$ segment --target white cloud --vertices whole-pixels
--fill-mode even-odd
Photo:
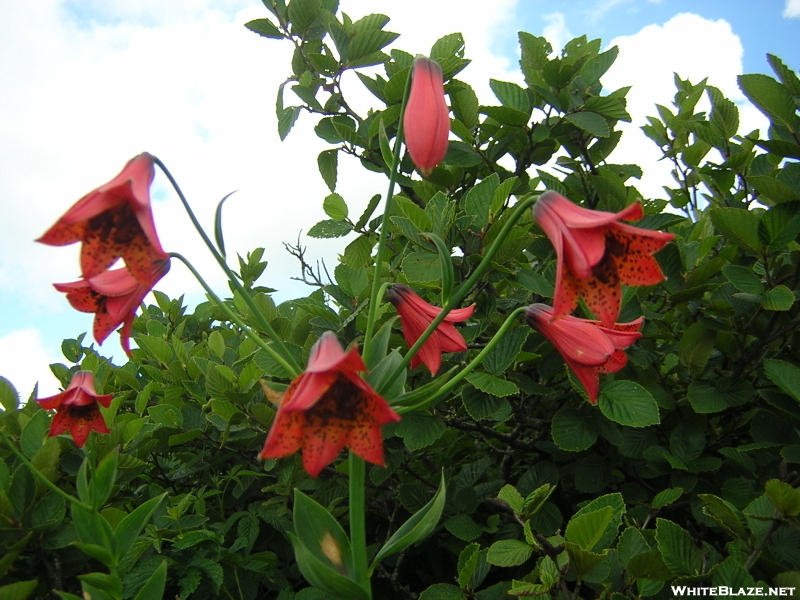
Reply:
[[[130,157],[146,150],[160,157],[172,171],[203,225],[211,232],[216,204],[228,192],[239,190],[226,204],[223,219],[229,257],[264,245],[269,264],[262,283],[279,289],[280,300],[307,294],[309,288],[289,279],[299,274],[298,264],[281,246],[325,217],[321,201],[329,193],[317,171],[316,155],[328,146],[313,134],[314,119],[303,113],[285,143],[279,142],[274,107],[278,86],[290,72],[291,44],[259,37],[242,26],[251,19],[270,16],[264,7],[249,0],[141,0],[42,0],[9,6],[0,22],[0,73],[5,93],[0,96],[0,159],[5,169],[0,184],[5,230],[0,239],[0,294],[17,302],[21,328],[28,322],[22,311],[70,315],[74,312],[50,284],[78,279],[77,246],[55,248],[33,243],[76,199],[112,178]],[[342,0],[342,9],[355,19],[380,11],[393,17],[388,29],[403,34],[394,45],[413,53],[428,53],[434,41],[447,33],[462,31],[472,63],[459,77],[473,84],[482,100],[491,101],[488,78],[522,79],[519,74],[508,75],[511,61],[492,54],[494,40],[514,34],[514,0],[496,0],[489,10],[482,0],[464,0],[455,12],[450,4],[408,0],[401,11],[390,0]],[[198,238],[164,175],[156,175],[154,213],[164,248],[187,255],[221,294],[228,290],[223,277]],[[372,195],[385,193],[385,177],[364,171],[356,160],[341,155],[338,192],[348,201],[351,214],[359,215]],[[190,301],[202,300],[202,291],[183,266],[177,263],[157,287],[171,296],[187,293]],[[342,240],[316,240],[303,236],[310,259],[322,258],[332,267],[346,242]],[[379,102],[349,73],[342,84],[359,111]],[[60,337],[73,337],[76,331],[66,329]],[[297,102],[287,90],[287,104]],[[116,344],[116,336],[111,336],[105,346]],[[89,330],[92,315],[84,315]]]
[[[546,38],[553,48],[554,52],[558,54],[568,41],[574,37],[566,25],[564,14],[560,12],[556,12],[542,16],[546,24],[541,36]]]
[[[781,15],[785,18],[800,18],[800,0],[786,0],[785,7]]]
[[[636,186],[646,197],[666,197],[660,186],[674,184],[670,174],[670,165],[665,161],[658,162],[662,155],[656,145],[644,136],[639,127],[647,122],[645,117],[657,115],[655,104],[670,105],[675,94],[674,73],[696,84],[707,76],[709,84],[720,88],[723,93],[739,105],[741,131],[747,132],[768,126],[766,119],[751,105],[747,102],[736,84],[736,76],[742,72],[742,44],[725,20],[712,21],[693,14],[684,13],[677,15],[662,25],[649,25],[634,35],[615,38],[609,46],[618,46],[620,50],[617,60],[602,80],[606,88],[612,90],[629,85],[633,87],[628,94],[628,110],[633,120],[632,124],[621,124],[624,131],[622,141],[610,159],[616,162],[640,164],[646,175]],[[698,106],[698,111],[708,104],[705,99]],[[681,44],[673,43],[680,38]]]
[[[40,331],[34,328],[27,328],[10,333],[0,338],[0,374],[12,383],[18,392],[22,403],[26,402],[38,381],[38,397],[44,397],[58,393],[60,384],[50,371],[48,365],[58,361],[56,350],[45,346]]]

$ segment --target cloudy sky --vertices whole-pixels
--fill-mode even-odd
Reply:
[[[79,197],[115,176],[129,158],[145,150],[159,156],[172,171],[203,223],[210,224],[217,201],[232,190],[238,191],[226,204],[225,221],[229,254],[264,246],[270,264],[261,282],[277,289],[279,301],[306,294],[305,286],[289,279],[298,274],[297,264],[282,247],[325,216],[320,207],[327,190],[317,172],[316,154],[326,147],[312,132],[313,120],[301,117],[285,143],[278,140],[274,110],[276,89],[288,73],[290,50],[286,43],[264,39],[244,29],[244,22],[268,15],[259,0],[39,0],[32,2],[0,1],[0,138],[2,230],[0,237],[0,374],[11,380],[25,399],[39,380],[41,396],[58,390],[47,364],[62,361],[60,341],[91,329],[92,315],[75,312],[50,284],[77,280],[77,247],[55,248],[33,243]],[[743,72],[770,72],[764,54],[775,53],[794,69],[800,68],[800,0],[576,0],[567,7],[540,0],[407,0],[402,4],[385,0],[341,0],[341,9],[355,19],[377,11],[392,17],[388,29],[402,34],[394,46],[426,55],[435,39],[457,30],[463,33],[472,63],[460,76],[474,86],[485,103],[494,103],[487,79],[520,81],[516,36],[519,29],[547,37],[559,49],[569,38],[583,34],[621,48],[618,61],[602,82],[610,89],[632,84],[628,102],[634,121],[615,159],[645,165],[646,177],[638,189],[654,197],[669,180],[654,146],[637,132],[655,103],[670,104],[673,71],[696,82],[706,76],[742,107],[742,129],[749,131],[766,123],[736,89],[736,75]],[[155,217],[164,248],[188,255],[221,293],[227,288],[162,175],[157,177],[153,189]],[[373,193],[384,193],[385,181],[344,160],[337,188],[357,215]],[[203,299],[200,289],[178,263],[158,286],[171,297],[185,293],[191,304]],[[309,256],[333,264],[344,242],[314,240],[302,235]],[[362,111],[375,101],[354,77],[344,80],[345,92]],[[105,342],[101,352],[121,360],[116,334]]]

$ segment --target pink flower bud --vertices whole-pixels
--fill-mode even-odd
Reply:
[[[444,159],[448,147],[449,121],[449,110],[445,102],[442,71],[438,63],[425,57],[418,57],[413,61],[411,89],[404,115],[403,126],[406,146],[413,162],[423,175],[427,175]]]

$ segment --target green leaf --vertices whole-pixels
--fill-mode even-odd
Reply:
[[[446,430],[446,426],[439,418],[435,417],[424,411],[414,411],[404,415],[402,419],[396,428],[396,434],[402,438],[409,450],[416,451],[431,445],[443,435]]]
[[[145,584],[135,596],[134,600],[160,600],[163,596],[166,582],[167,572],[167,560],[163,560]]]
[[[517,489],[513,485],[505,484],[498,493],[497,498],[506,502],[513,511],[517,514],[523,513],[524,499]]]
[[[800,402],[800,368],[797,367],[787,362],[775,359],[768,359],[764,361],[765,373],[767,377],[787,394],[799,402]]]
[[[391,537],[378,552],[370,565],[369,572],[371,573],[377,565],[385,558],[404,549],[428,536],[435,528],[440,518],[445,503],[446,489],[443,473],[439,487],[433,498],[424,506],[407,520]]]
[[[116,567],[118,563],[110,551],[96,544],[86,544],[76,541],[71,545],[73,545],[86,555],[99,561],[106,566],[110,568]]]
[[[698,498],[706,504],[703,507],[703,513],[710,517],[733,536],[738,538],[743,541],[747,542],[749,537],[746,525],[746,521],[739,509],[723,499],[711,494],[698,494]]]
[[[751,269],[736,265],[726,265],[722,270],[727,279],[740,291],[751,294],[761,294],[765,291],[761,280]]]
[[[596,440],[598,434],[595,422],[590,416],[578,410],[563,406],[553,417],[551,427],[551,434],[556,445],[563,450],[574,452],[585,450],[592,446]]]
[[[739,557],[729,556],[710,571],[712,576],[711,585],[716,587],[725,586],[729,588],[732,592],[727,596],[717,596],[720,597],[727,597],[734,595],[733,590],[738,591],[741,587],[751,595],[754,591],[755,582],[753,578],[739,561]],[[762,595],[766,595],[766,589],[761,588]]]
[[[762,197],[766,200],[770,200],[775,203],[788,203],[800,199],[800,195],[797,191],[787,184],[771,175],[751,175],[746,178],[748,183],[757,191],[760,198]],[[764,204],[770,204],[768,201]]]
[[[762,247],[759,236],[759,218],[757,214],[745,209],[726,207],[711,209],[709,214],[713,225],[733,242],[738,245],[757,251]]]
[[[15,388],[8,379],[0,376],[0,404],[8,412],[16,410],[19,402],[19,395]]]
[[[38,410],[32,417],[25,426],[20,437],[20,447],[23,453],[28,459],[32,459],[43,445],[50,426],[50,420],[48,412],[43,410]]]
[[[705,414],[718,412],[728,408],[729,404],[723,395],[718,392],[712,385],[704,381],[697,380],[690,383],[687,392],[687,397],[696,413]]]
[[[268,19],[262,18],[249,21],[250,22],[245,23],[245,27],[261,36],[273,39],[283,39],[283,35],[277,27]]]
[[[308,31],[313,22],[318,18],[321,6],[321,0],[292,0],[288,3],[287,10],[288,18],[292,25],[292,30],[302,34]]]
[[[487,561],[492,565],[504,567],[518,566],[526,562],[533,555],[533,549],[528,543],[513,539],[500,540],[493,543],[488,550]]]
[[[461,540],[469,542],[481,536],[483,529],[468,515],[460,514],[449,518],[444,522],[444,526],[452,535]]]
[[[331,192],[335,191],[337,181],[338,167],[338,150],[335,149],[322,151],[317,158],[319,172]]]
[[[776,509],[786,516],[792,517],[800,514],[800,493],[789,485],[777,479],[772,479],[765,484],[765,492],[767,497]]]
[[[132,512],[120,521],[116,528],[114,535],[116,546],[116,551],[115,555],[118,563],[127,555],[144,527],[163,500],[167,497],[167,491],[165,493],[149,500],[139,506]]]
[[[368,600],[367,593],[356,582],[330,567],[329,561],[322,559],[303,544],[297,536],[292,533],[287,533],[291,542],[298,568],[303,575],[310,584],[338,598],[350,598],[354,600]]]
[[[462,590],[454,585],[445,583],[438,583],[430,586],[419,595],[419,600],[466,600],[466,595]]]
[[[598,405],[602,413],[608,418],[614,422],[632,427],[643,427],[660,423],[658,406],[651,394],[639,384],[631,381],[614,381],[604,387],[600,394]]]
[[[90,511],[77,504],[72,504],[71,509],[72,518],[80,541],[86,544],[94,544],[99,545],[114,554],[114,535],[110,525],[107,520],[96,511]]]
[[[635,579],[646,579],[656,581],[666,581],[672,579],[674,576],[658,550],[651,550],[632,556],[627,565],[628,575]]]
[[[311,227],[307,234],[309,237],[320,238],[336,238],[345,236],[352,231],[353,227],[352,225],[344,221],[337,221],[330,219],[332,220],[323,220]]]
[[[565,534],[565,539],[569,542],[576,544],[583,550],[590,551],[594,548],[603,536],[613,516],[613,512],[611,508],[607,506],[598,510],[581,514],[573,517],[568,523]]]
[[[762,305],[765,310],[776,311],[786,311],[791,308],[795,300],[794,294],[789,288],[784,285],[778,285],[765,293],[762,299]]]
[[[365,59],[373,56],[397,38],[399,34],[378,29],[371,29],[354,35],[348,46],[347,55],[347,66],[351,68],[358,67],[369,66],[376,63]],[[377,62],[383,62],[382,59]]]
[[[31,594],[35,591],[38,586],[38,580],[30,580],[28,581],[21,581],[7,585],[0,586],[0,597],[4,600],[27,600]]]
[[[679,487],[675,488],[671,488],[664,490],[656,495],[651,502],[651,507],[654,509],[660,509],[676,501],[683,493],[683,489]]]
[[[610,134],[610,129],[606,120],[598,114],[593,112],[584,111],[566,115],[565,119],[580,128],[597,137],[608,137]]]
[[[489,84],[496,97],[505,106],[530,114],[532,109],[532,106],[528,90],[514,83],[501,81],[490,79]]]
[[[797,124],[797,107],[790,91],[783,85],[771,77],[761,74],[745,74],[738,77],[739,87],[748,98],[754,104],[769,117],[788,127],[790,131],[794,131],[793,126]]]
[[[626,568],[631,558],[642,553],[648,552],[650,548],[641,532],[635,527],[629,526],[623,532],[620,537],[617,547],[617,551],[620,564]]]
[[[439,255],[429,252],[420,251],[410,253],[403,261],[403,272],[409,282],[424,283],[438,281],[441,279],[441,265]]]
[[[473,216],[473,224],[479,229],[483,229],[488,224],[489,212],[494,194],[499,184],[499,178],[497,174],[493,174],[470,189],[465,198],[464,204],[467,215]]]
[[[280,110],[277,115],[278,119],[278,131],[281,141],[285,140],[300,114],[300,107],[293,106],[291,107],[287,107]]]
[[[484,372],[474,372],[467,375],[466,380],[476,388],[486,393],[499,397],[503,397],[518,393],[519,389],[514,383],[488,374]]]
[[[698,373],[703,371],[714,348],[716,336],[715,332],[707,328],[701,322],[695,322],[684,331],[679,343],[679,355],[684,365],[686,365],[691,373]]]
[[[602,554],[593,553],[582,549],[577,544],[565,541],[564,545],[569,558],[569,568],[577,577],[582,578],[589,574],[605,557],[605,552]]]
[[[572,518],[588,513],[603,509],[605,507],[610,507],[613,512],[612,519],[601,538],[596,545],[594,549],[598,550],[607,548],[615,538],[622,521],[622,516],[625,511],[625,505],[621,493],[614,493],[602,496],[590,502],[578,511]]]
[[[800,202],[789,202],[772,207],[760,216],[759,231],[762,242],[767,245],[770,250],[782,250],[800,234]]]
[[[498,376],[503,374],[515,361],[525,342],[530,331],[529,327],[521,327],[507,331],[493,349],[488,353],[483,362],[484,367],[489,374]]]
[[[663,519],[657,519],[656,530],[656,538],[659,549],[668,568],[678,577],[699,575],[702,567],[702,553],[688,532],[673,522]]]
[[[118,576],[96,572],[77,576],[82,582],[107,593],[113,598],[120,598],[122,595],[122,582]],[[149,598],[156,598],[155,595]]]
[[[458,582],[460,587],[465,588],[470,587],[469,585],[477,566],[478,560],[481,553],[479,543],[473,543],[468,545],[459,553],[458,564]]]
[[[555,490],[556,486],[553,484],[545,483],[537,488],[526,497],[523,506],[524,513],[528,515],[534,515],[543,507],[545,503]]]
[[[117,447],[100,462],[89,484],[89,504],[96,509],[98,509],[103,506],[110,496],[116,479],[116,473],[119,455]]]
[[[323,202],[323,210],[329,217],[335,221],[342,221],[346,219],[348,215],[348,208],[346,203],[342,197],[338,194],[332,193],[325,198]]]

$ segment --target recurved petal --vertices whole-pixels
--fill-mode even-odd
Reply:
[[[331,371],[364,371],[366,368],[355,347],[346,353],[342,348],[335,334],[330,331],[325,331],[310,351],[308,365],[305,372],[316,373]]]
[[[287,411],[281,407],[269,432],[262,450],[258,455],[258,459],[281,458],[294,453],[302,447],[303,435],[303,429],[305,422],[305,413],[296,411]]]
[[[590,403],[596,404],[599,391],[599,380],[598,367],[589,366],[569,360],[564,359],[568,366],[575,374],[586,390]]]
[[[622,369],[627,364],[628,358],[625,352],[621,349],[614,352],[609,358],[607,362],[603,365],[596,367],[597,373],[614,373]]]
[[[283,409],[289,411],[304,411],[314,406],[331,387],[335,383],[339,376],[339,372],[335,370],[324,372],[305,372],[295,379],[284,397],[284,402]]]

